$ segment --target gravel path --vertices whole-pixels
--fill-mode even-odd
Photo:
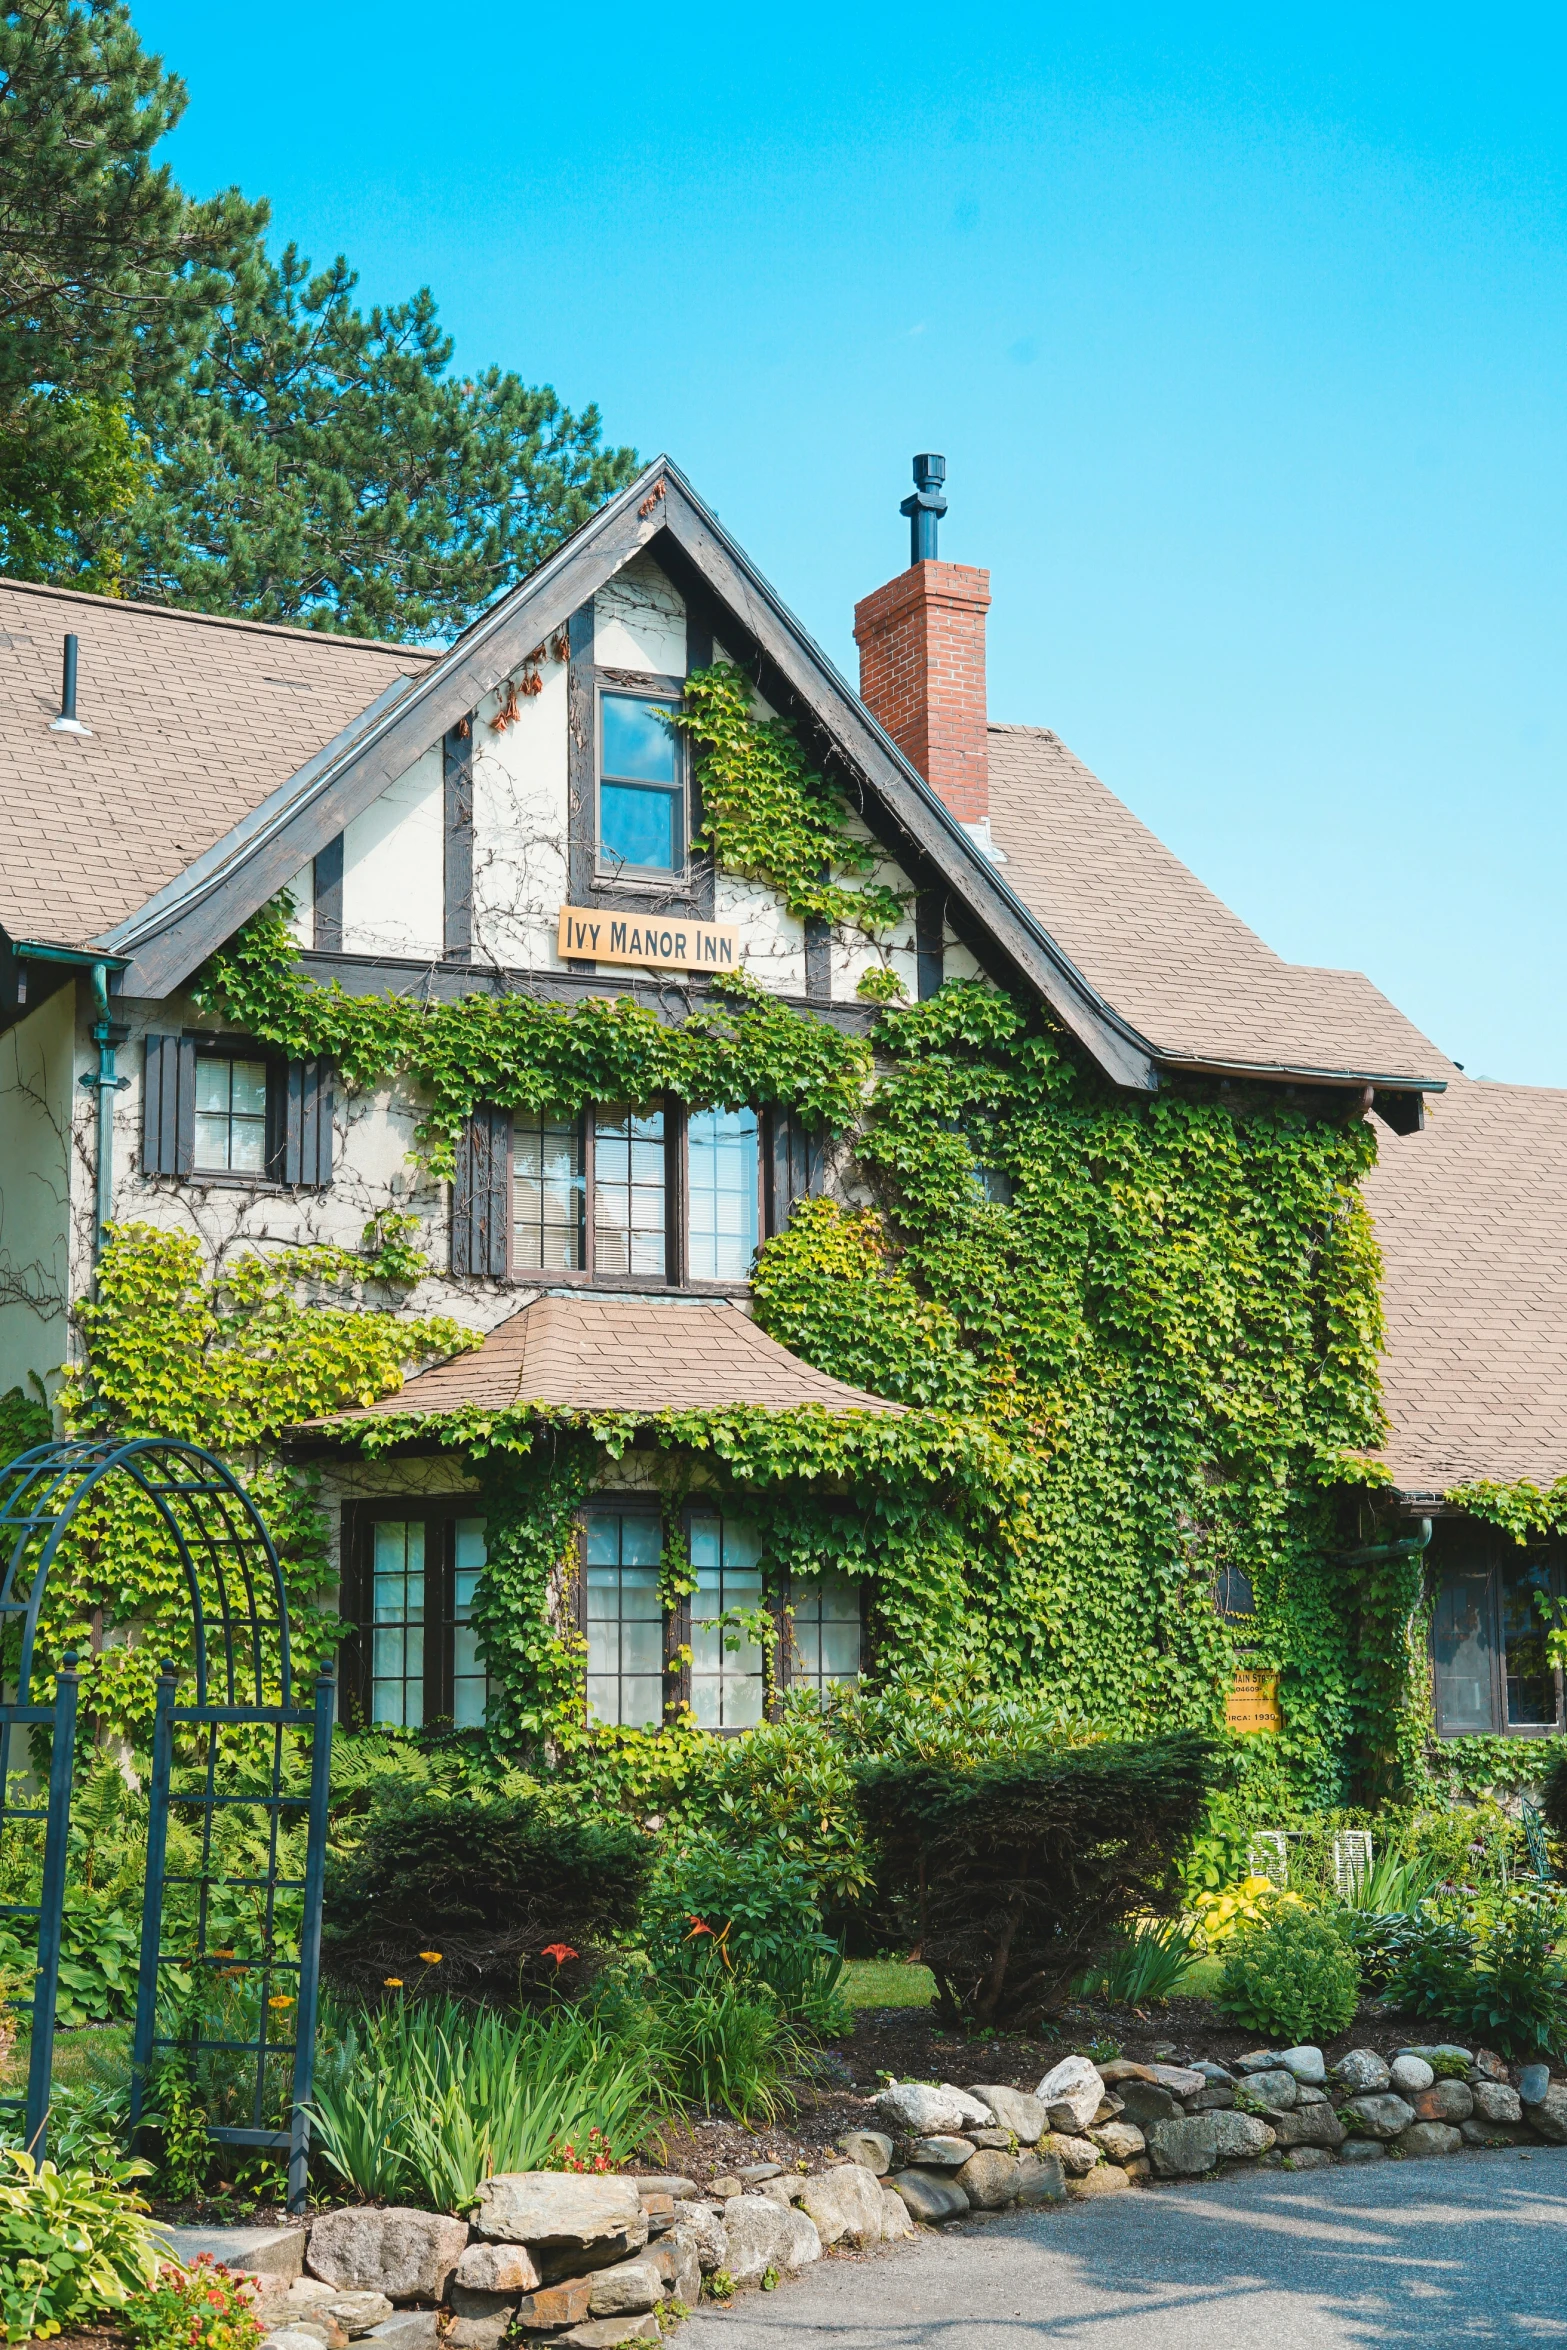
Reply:
[[[1262,2171],[1206,2185],[1143,2191],[932,2235],[860,2260],[826,2260],[766,2295],[749,2295],[728,2312],[704,2306],[678,2338],[697,2350],[1014,2350],[1046,2342],[1073,2350],[1426,2350],[1567,2343],[1567,2149],[1537,2148],[1528,2155],[1492,2153],[1296,2175]]]

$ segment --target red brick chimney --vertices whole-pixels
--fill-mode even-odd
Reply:
[[[914,459],[915,494],[900,508],[911,520],[911,566],[856,605],[854,635],[860,650],[860,698],[961,823],[981,829],[988,844],[989,800],[984,618],[990,602],[988,571],[936,560],[936,525],[947,504],[940,488],[946,471],[943,458],[926,454]]]

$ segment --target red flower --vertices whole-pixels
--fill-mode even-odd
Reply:
[[[562,1941],[542,1947],[541,1955],[552,1956],[558,1968],[565,1961],[578,1959],[580,1953]]]
[[[702,1935],[714,1935],[714,1929],[692,1913],[687,1913],[690,1917],[691,1932],[687,1935],[686,1939],[692,1939]]]

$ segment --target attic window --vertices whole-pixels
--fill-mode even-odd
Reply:
[[[686,859],[682,745],[671,720],[677,706],[672,700],[604,691],[599,702],[599,784],[598,861],[601,873],[663,874],[683,871]]]

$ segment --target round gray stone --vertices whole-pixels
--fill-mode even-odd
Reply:
[[[1386,2091],[1390,2085],[1390,2072],[1386,2062],[1377,2052],[1367,2049],[1353,2049],[1340,2058],[1333,2068],[1333,2079],[1352,2095],[1374,2094]]]
[[[1401,2095],[1411,2096],[1431,2087],[1435,2079],[1434,2069],[1424,2058],[1409,2052],[1396,2056],[1389,2069],[1391,2088]]]

